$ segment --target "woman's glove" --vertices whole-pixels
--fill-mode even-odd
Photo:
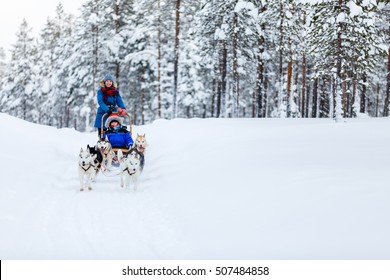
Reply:
[[[120,116],[126,116],[127,115],[127,111],[126,110],[122,108],[118,108],[118,112]]]

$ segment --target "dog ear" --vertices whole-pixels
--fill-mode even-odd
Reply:
[[[80,151],[81,154],[83,152],[83,148],[81,148]]]
[[[143,136],[144,137],[147,135],[144,133]]]
[[[107,135],[105,137],[105,141],[109,141]]]

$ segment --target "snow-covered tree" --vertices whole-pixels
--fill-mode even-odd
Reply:
[[[381,88],[385,89],[384,103],[383,114],[385,116],[389,116],[389,112],[390,108],[389,109],[390,97],[390,5],[389,1],[384,0],[380,0],[378,6],[377,10],[378,14],[382,19],[381,23],[379,27],[383,32],[385,37],[384,41],[387,42],[387,47],[385,43],[384,48],[387,48],[387,53],[386,58],[381,61],[385,62],[378,65],[387,65],[384,67],[382,67],[382,71],[376,73],[383,73],[386,78],[386,83],[382,79],[378,79],[376,88],[378,88],[380,82],[383,81],[386,85]],[[379,100],[379,95],[378,98]]]
[[[81,7],[81,14],[77,19],[65,13],[61,4],[57,6],[53,17],[49,17],[37,40],[31,36],[26,22],[19,32],[12,59],[6,67],[0,65],[0,110],[36,122],[61,127],[72,126],[80,130],[91,130],[97,107],[96,94],[101,79],[108,73],[114,75],[127,108],[136,124],[143,124],[158,118],[187,117],[333,117],[338,120],[342,117],[352,117],[362,113],[376,116],[389,114],[390,87],[389,12],[389,1],[341,0],[318,1],[302,0],[297,1],[267,0],[204,0],[195,2],[187,0],[174,1],[156,0],[86,0]]]
[[[39,105],[35,99],[36,87],[36,56],[37,52],[35,43],[31,34],[32,30],[24,18],[16,35],[17,36],[17,40],[13,47],[11,59],[7,71],[3,80],[3,96],[1,101],[3,110],[14,116],[34,122],[37,122],[39,118],[37,109]]]
[[[367,82],[367,74],[373,71],[373,67],[377,62],[378,54],[381,50],[379,47],[380,43],[379,30],[375,24],[378,20],[377,15],[371,11],[375,6],[369,1],[352,0],[352,1],[337,0],[333,1],[326,1],[320,2],[314,5],[315,10],[314,12],[312,26],[310,33],[310,41],[311,53],[315,62],[316,76],[328,82],[328,87],[334,95],[329,97],[334,104],[335,110],[330,108],[331,113],[330,116],[339,119],[343,116],[348,117],[352,116],[353,107],[360,106],[361,112],[365,112],[366,97],[365,86]],[[359,95],[356,91],[357,85],[363,85]]]
[[[6,70],[6,55],[5,51],[1,46],[0,48],[0,80],[2,79],[5,74]]]
[[[69,54],[69,50],[72,46],[71,33],[73,21],[71,16],[66,14],[61,3],[56,7],[55,16],[52,20],[49,16],[45,25],[41,32],[38,44],[38,51],[39,59],[37,63],[39,67],[37,94],[42,103],[40,107],[40,123],[54,125],[60,127],[70,127],[70,110],[67,97],[68,92],[66,88],[68,80],[66,75],[64,61]]]

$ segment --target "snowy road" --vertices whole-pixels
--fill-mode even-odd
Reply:
[[[79,192],[77,158],[80,148],[96,142],[96,133],[80,133],[70,129],[58,129],[31,124],[0,113],[2,128],[15,137],[1,137],[0,146],[9,148],[3,150],[0,166],[0,259],[386,259],[390,258],[390,225],[385,222],[390,211],[388,179],[389,161],[386,151],[390,138],[388,127],[390,119],[358,119],[339,124],[326,120],[282,120],[226,119],[157,121],[153,124],[134,128],[134,133],[145,133],[150,144],[147,151],[145,167],[137,192],[119,188],[119,177],[107,177],[100,174],[91,191]]]

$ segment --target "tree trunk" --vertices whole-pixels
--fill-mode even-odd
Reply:
[[[318,99],[318,78],[316,78],[314,79],[313,88],[313,94],[312,111],[312,116],[313,118],[317,118],[317,109],[318,103],[317,105]]]
[[[157,24],[158,22],[157,31],[157,112],[158,118],[161,118],[161,68],[161,13],[160,4],[161,0],[158,0],[158,15]]]
[[[319,118],[324,118],[328,117],[327,111],[326,108],[326,102],[328,97],[326,93],[326,85],[324,80],[322,80],[320,87],[319,105]]]
[[[279,77],[278,102],[279,108],[278,108],[280,116],[284,115],[285,112],[283,110],[285,109],[284,105],[285,99],[283,87],[283,80],[284,82],[283,75],[283,47],[282,49],[284,38],[283,26],[284,24],[284,16],[283,1],[280,1],[280,10],[279,10],[281,17],[279,25],[279,55]]]
[[[135,101],[133,104],[133,124],[135,124],[136,126],[137,122],[137,107]]]
[[[177,112],[176,104],[177,100],[178,79],[178,75],[179,51],[179,46],[180,40],[179,42],[180,28],[180,8],[181,0],[176,0],[176,4],[175,13],[176,17],[175,22],[175,36],[174,57],[174,70],[173,77],[174,75],[173,96],[173,118],[176,118]]]
[[[384,108],[383,115],[385,116],[389,116],[389,107],[390,89],[390,46],[389,46],[388,50],[388,54],[387,71],[387,80],[386,91],[386,95],[384,104]],[[390,44],[390,21],[389,19],[388,37],[388,40]]]
[[[363,82],[362,87],[362,91],[360,103],[360,113],[366,113],[366,102],[367,100],[366,95],[367,97],[366,87],[367,77],[366,73],[363,73],[362,80]]]
[[[142,86],[146,83],[145,82],[144,78],[145,68],[141,66],[140,74],[141,88],[140,92],[141,96],[141,104],[140,108],[141,120],[141,125],[144,125],[145,123],[145,117],[144,119],[145,114],[144,110],[145,106],[145,86]]]
[[[120,6],[116,3],[114,7],[114,11],[116,16],[115,25],[115,33],[118,34],[119,34],[120,30],[120,20],[119,22],[120,14]],[[115,74],[117,87],[119,88],[120,82],[120,73],[121,75],[120,67],[120,63],[121,62],[117,61],[115,63]]]
[[[257,68],[257,117],[260,118],[264,118],[265,116],[265,110],[264,89],[264,61],[262,55],[262,54],[264,50],[264,37],[262,36],[261,35],[259,39],[260,53],[258,57]]]
[[[214,78],[212,82],[212,90],[211,107],[211,117],[214,117],[215,104],[216,92],[216,79]]]
[[[256,117],[256,99],[257,93],[256,95],[256,90],[253,90],[252,94],[252,98],[250,99],[252,99],[251,106],[251,113],[252,111],[251,117],[254,118]]]
[[[233,56],[233,100],[235,101],[233,105],[233,117],[239,117],[239,100],[240,96],[239,87],[239,83],[238,62],[238,36],[237,32],[238,24],[238,17],[237,13],[234,13],[233,23],[233,29],[232,44],[233,50],[232,48]]]
[[[92,68],[92,84],[91,89],[93,94],[94,94],[96,90],[97,78],[97,72],[99,60],[98,57],[98,26],[93,25],[92,28],[92,41],[93,46],[92,53],[94,60]]]
[[[224,40],[222,43],[222,50],[220,55],[219,68],[221,77],[219,81],[218,81],[217,102],[217,113],[216,117],[220,117],[221,113],[222,101],[222,96],[226,96],[226,85],[227,65],[227,54],[226,43]]]
[[[309,82],[308,81],[307,86],[306,93],[307,91],[306,98],[306,105],[305,115],[308,119],[310,116],[309,117],[310,107],[310,99],[309,94],[311,91],[311,83]]]
[[[357,92],[357,73],[356,68],[353,75],[352,84],[352,88],[351,105],[349,109],[349,113],[350,117],[352,117],[356,116],[356,112],[355,107]]]
[[[341,66],[341,62],[342,58],[341,57],[342,37],[342,33],[341,32],[342,28],[341,24],[343,23],[337,23],[341,26],[338,27],[339,31],[337,35],[337,50],[336,48],[337,56],[337,69],[335,85],[336,85],[335,90],[334,100],[335,108],[335,121],[340,121],[342,118],[342,108],[343,104],[342,103],[342,90],[341,85],[342,87]],[[342,8],[343,0],[338,0],[339,4],[338,9],[341,14]]]
[[[95,94],[97,81],[97,76],[99,60],[98,56],[99,34],[99,29],[98,25],[93,25],[91,26],[92,36],[92,55],[94,59],[94,60],[92,68],[92,86],[91,88],[92,94]],[[93,9],[97,16],[99,13],[98,3],[96,2],[93,8]]]
[[[347,92],[347,83],[346,78],[347,77],[343,76],[342,83],[342,99],[343,117],[347,118],[348,117],[349,117],[348,113],[348,109],[349,103]]]
[[[217,87],[216,98],[217,98],[216,105],[216,117],[218,118],[220,117],[221,109],[221,103],[222,87],[222,81],[220,80],[219,79],[217,83]]]
[[[259,49],[258,62],[257,73],[258,71],[257,84],[257,116],[258,118],[265,117],[266,110],[265,103],[266,103],[264,87],[264,66],[263,53],[265,49],[265,40],[264,36],[261,35],[258,40]],[[260,14],[266,11],[266,6],[264,5],[259,8],[259,14]],[[261,30],[263,31],[265,30],[265,26],[263,23],[261,26]]]
[[[292,116],[291,107],[291,94],[292,76],[292,71],[293,71],[292,67],[293,63],[292,58],[292,54],[290,53],[287,69],[287,107],[287,117],[291,117]]]
[[[69,126],[70,124],[70,109],[68,105],[67,105],[65,101],[65,113],[66,111],[65,120],[65,127],[71,127]]]
[[[303,53],[302,62],[302,82],[301,101],[301,117],[308,117],[306,110],[306,71],[306,58],[305,53]]]
[[[264,65],[263,67],[264,62],[260,55],[259,58],[257,70],[258,72],[257,87],[257,117],[262,118],[260,117],[265,117],[265,106],[264,79]]]
[[[301,113],[301,117],[306,118],[308,117],[308,111],[305,109],[309,107],[306,106],[306,72],[306,54],[307,53],[303,52],[302,59],[302,69],[301,73],[302,77],[302,83],[301,98],[300,107]],[[306,24],[306,13],[307,12],[303,11],[302,16],[302,25],[305,26]]]
[[[376,90],[376,104],[375,113],[375,117],[379,117],[379,110],[380,94],[380,88],[379,83],[377,83]]]

